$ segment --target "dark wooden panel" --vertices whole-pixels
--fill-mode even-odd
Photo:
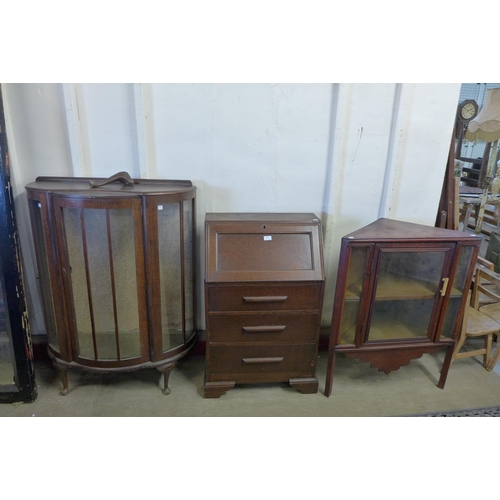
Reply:
[[[282,214],[280,219],[274,220],[254,214],[253,221],[239,213],[239,218],[228,213],[216,219],[206,217],[205,230],[206,235],[205,268],[207,282],[284,281],[311,281],[324,279],[322,234],[320,220],[314,216],[293,220],[290,214]]]
[[[217,271],[223,271],[268,272],[294,270],[313,270],[313,260],[310,233],[293,233],[287,234],[270,232],[263,234],[218,234],[217,245]]]

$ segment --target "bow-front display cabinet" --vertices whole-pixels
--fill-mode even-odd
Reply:
[[[168,378],[178,359],[185,355],[196,341],[194,274],[195,188],[190,181],[132,179],[125,171],[106,179],[40,177],[26,186],[38,267],[39,281],[45,317],[49,354],[61,376],[64,395],[68,392],[67,368],[76,367],[103,372],[127,371],[143,368],[156,368],[164,374],[164,395],[169,393]]]
[[[479,236],[457,231],[386,219],[381,219],[344,237],[342,241],[334,304],[325,390],[326,397],[331,394],[336,354],[341,353],[351,357],[356,357],[385,373],[395,370],[426,353],[447,350],[437,387],[444,388],[458,331],[461,325],[467,297],[481,240]]]

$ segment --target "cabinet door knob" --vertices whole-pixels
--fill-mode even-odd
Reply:
[[[447,289],[449,281],[449,280],[448,276],[447,278],[443,278],[442,283],[441,290],[440,294],[442,295],[440,296],[445,296]]]

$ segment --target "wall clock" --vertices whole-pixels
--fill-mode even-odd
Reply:
[[[477,103],[473,100],[466,100],[459,104],[458,109],[458,113],[457,113],[459,120],[467,123],[477,116],[478,112],[478,107]]]

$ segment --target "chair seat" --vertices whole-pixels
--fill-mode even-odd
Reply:
[[[500,331],[500,323],[495,320],[488,312],[483,310],[489,307],[488,311],[494,312],[493,309],[498,310],[498,318],[500,321],[500,303],[492,304],[481,307],[479,311],[468,305],[467,318],[467,336],[475,336],[484,335],[488,333],[495,333]]]

